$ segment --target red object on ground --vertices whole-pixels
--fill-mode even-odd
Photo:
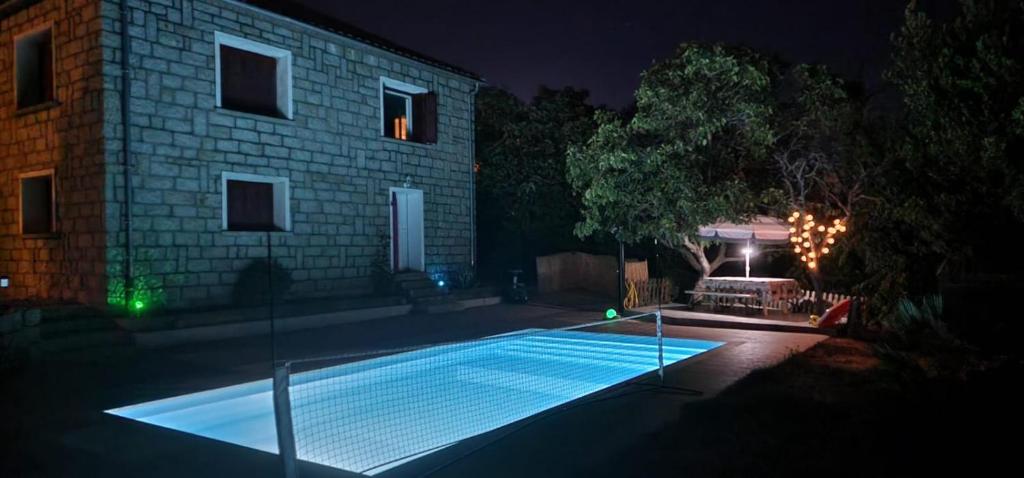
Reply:
[[[840,320],[848,315],[851,305],[851,299],[845,299],[827,310],[822,316],[818,326],[822,328],[831,328],[837,326]]]

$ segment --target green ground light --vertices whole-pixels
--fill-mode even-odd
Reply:
[[[605,313],[605,319],[610,320],[615,318],[619,315],[618,314],[616,310],[612,308],[609,308]]]

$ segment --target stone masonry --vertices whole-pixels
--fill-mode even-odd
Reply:
[[[131,11],[131,114],[133,167],[135,272],[159,292],[168,307],[214,305],[228,302],[241,269],[266,254],[265,233],[222,231],[221,173],[230,172],[289,178],[292,231],[273,233],[273,255],[293,275],[292,296],[354,295],[367,292],[374,259],[384,254],[389,230],[389,188],[407,184],[424,192],[425,253],[428,271],[445,271],[470,265],[472,250],[472,102],[476,80],[231,0],[128,0]],[[0,298],[61,299],[100,304],[121,274],[124,249],[120,106],[121,84],[119,2],[106,0],[44,0],[2,21],[0,76],[11,63],[11,31],[46,17],[61,18],[54,28],[59,106],[31,115],[14,114],[10,84],[0,81],[0,220],[0,274],[10,272],[17,287],[0,292]],[[221,32],[291,51],[294,119],[279,119],[216,108],[214,32]],[[379,85],[381,76],[426,88],[438,95],[438,142],[427,145],[381,138]],[[40,167],[55,167],[58,185],[58,236],[28,240],[17,234],[16,174]]]
[[[100,4],[91,0],[52,0],[34,4],[0,20],[0,276],[9,276],[10,288],[0,290],[0,302],[23,300],[65,302],[102,303],[106,298],[105,263],[106,234],[103,217],[105,196],[104,192],[103,109],[100,32]],[[52,27],[55,58],[55,102],[16,112],[13,63],[15,35],[48,24]],[[53,168],[56,197],[57,233],[38,236],[21,236],[19,228],[19,174]]]

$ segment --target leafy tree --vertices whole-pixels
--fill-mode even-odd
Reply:
[[[852,97],[843,82],[821,66],[799,65],[781,73],[777,79],[773,125],[776,135],[772,155],[777,167],[789,211],[797,211],[791,215],[794,251],[798,255],[816,293],[820,297],[823,287],[821,265],[830,263],[824,260],[846,237],[834,237],[835,244],[816,244],[815,237],[825,241],[825,236],[833,234],[841,222],[843,231],[853,217],[856,204],[868,199],[865,189],[880,165],[864,130],[861,103]],[[809,230],[804,230],[804,217],[812,213],[819,221]]]
[[[992,237],[985,235],[994,225],[1004,230],[1018,229],[1024,216],[1024,162],[1020,161],[1024,141],[1024,4],[1017,1],[987,0],[961,0],[958,17],[943,23],[928,17],[914,1],[908,6],[903,27],[894,37],[894,62],[887,76],[901,91],[905,110],[905,132],[891,161],[891,169],[883,190],[892,219],[912,226],[905,234],[915,248],[897,251],[930,269],[933,278],[954,272],[967,273],[972,269],[1006,267],[1007,259],[991,252]]]
[[[723,246],[715,259],[709,260],[697,235],[698,227],[721,220],[740,220],[754,213],[772,166],[767,157],[772,139],[770,124],[770,77],[767,64],[750,51],[683,43],[674,56],[645,71],[636,98],[636,114],[627,122],[610,112],[597,111],[597,132],[585,143],[569,148],[568,173],[570,182],[582,198],[582,219],[575,229],[578,236],[588,237],[600,232],[609,232],[628,243],[652,238],[682,253],[689,263],[705,277],[727,260]]]
[[[593,116],[594,108],[588,103],[589,92],[570,88],[558,90],[542,88],[531,102],[525,103],[509,93],[495,88],[484,88],[477,98],[477,174],[479,217],[482,251],[487,261],[509,260],[509,255],[517,263],[491,264],[498,267],[512,266],[529,268],[529,258],[536,254],[571,247],[578,242],[572,235],[572,228],[579,216],[579,205],[566,179],[566,150],[569,144],[589,137],[595,128]]]

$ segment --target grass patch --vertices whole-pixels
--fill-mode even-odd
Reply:
[[[894,361],[864,342],[831,338],[775,367],[755,372],[712,399],[683,405],[678,421],[641,441],[620,463],[646,463],[642,476],[893,476],[946,475],[958,467],[977,475],[1009,463],[1016,453],[1015,440],[1004,438],[1000,428],[1013,434],[1022,423],[1015,386],[1021,371],[1020,362],[1003,361],[989,367],[976,367],[967,372],[938,376],[904,361]]]

